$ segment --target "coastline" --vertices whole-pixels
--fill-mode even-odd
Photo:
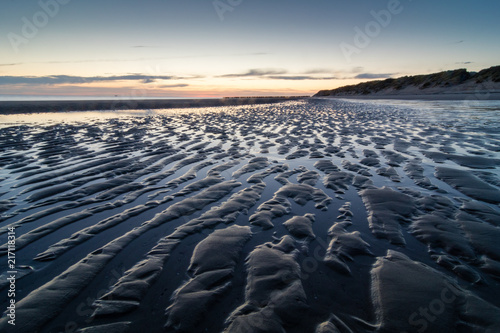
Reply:
[[[264,104],[303,99],[309,97],[301,96],[279,96],[277,97],[230,97],[214,99],[176,99],[126,100],[73,100],[51,101],[4,101],[0,102],[0,114],[24,114],[35,113],[58,112],[89,111],[105,111],[124,110],[147,109],[195,108],[200,107],[234,106],[256,104]]]
[[[467,100],[471,101],[480,100],[500,100],[500,92],[480,92],[476,93],[468,92],[452,92],[454,93],[426,94],[378,94],[356,95],[341,95],[319,96],[313,98],[323,98],[346,99],[358,99],[362,100],[381,99],[388,99],[411,100],[453,100],[462,101]]]
[[[465,69],[460,69],[422,75],[406,76],[381,80],[366,81],[355,85],[349,85],[328,90],[321,90],[313,96],[318,97],[334,97],[360,99],[398,99],[429,100],[500,100],[500,66],[495,66],[476,72],[469,72]]]

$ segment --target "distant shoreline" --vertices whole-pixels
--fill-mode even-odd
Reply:
[[[332,97],[362,99],[410,99],[433,100],[500,100],[500,66],[495,66],[476,72],[469,72],[465,69],[459,69],[430,74],[410,76],[405,76],[397,78],[390,78],[383,80],[366,81],[355,85],[349,85],[329,90],[322,90],[315,94],[314,97]]]
[[[314,98],[348,99],[371,100],[395,99],[404,100],[442,100],[471,101],[494,100],[500,100],[500,92],[477,93],[467,92],[459,92],[455,93],[429,94],[403,94],[399,95],[393,94],[379,94],[357,95],[342,95],[320,96],[314,96]]]
[[[255,104],[265,104],[309,98],[309,96],[280,96],[274,97],[228,97],[216,99],[161,99],[139,100],[84,100],[38,101],[0,101],[0,114],[12,114],[58,112],[91,111],[115,111],[142,109],[160,109],[183,108],[211,107],[222,106],[233,106]]]

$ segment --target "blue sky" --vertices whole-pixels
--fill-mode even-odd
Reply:
[[[5,0],[0,3],[0,94],[55,95],[95,95],[196,97],[246,95],[301,95],[371,79],[426,73],[459,68],[475,71],[496,65],[500,48],[500,1],[366,0],[362,1],[326,0],[308,2],[291,0],[149,0],[143,1],[119,0]]]

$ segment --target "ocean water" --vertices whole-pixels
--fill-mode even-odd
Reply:
[[[335,326],[342,332],[375,332],[380,325],[389,331],[446,332],[495,329],[500,326],[500,206],[500,101],[427,101],[306,99],[272,104],[184,109],[23,114],[0,116],[0,260],[7,261],[9,228],[15,228],[16,328],[28,332],[74,332],[78,328],[185,332],[260,331],[310,332]],[[0,289],[7,294],[9,270],[3,270]],[[0,330],[9,329],[8,316],[0,319]],[[423,316],[419,309],[427,309],[432,317]],[[10,300],[2,297],[1,306],[7,306]]]
[[[145,96],[141,97],[125,96],[111,95],[113,96],[86,96],[76,95],[72,96],[48,95],[6,95],[0,94],[0,101],[69,101],[84,101],[89,100],[93,101],[98,100],[132,100],[165,99],[185,99],[185,97],[149,97]]]

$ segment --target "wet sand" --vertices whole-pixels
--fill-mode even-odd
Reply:
[[[476,110],[469,105],[450,105],[390,104],[330,99],[309,99],[257,104],[162,110],[152,113],[97,116],[90,114],[81,119],[34,118],[12,115],[0,129],[0,256],[6,263],[8,254],[7,233],[14,226],[16,235],[16,327],[9,324],[5,313],[0,320],[1,332],[347,332],[497,332],[500,328],[500,163],[499,108],[488,104]],[[8,294],[7,270],[1,272],[0,293]],[[9,300],[3,296],[1,306],[6,308]]]
[[[250,97],[238,98],[229,97],[227,98],[187,99],[149,99],[145,100],[137,99],[92,100],[56,101],[4,101],[0,102],[0,114],[9,114],[55,112],[88,111],[115,110],[166,109],[226,106],[273,103],[300,99],[305,97]]]

